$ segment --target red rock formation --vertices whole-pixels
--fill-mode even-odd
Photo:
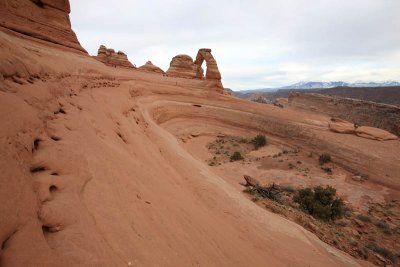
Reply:
[[[69,0],[11,0],[0,0],[0,26],[13,31],[32,37],[49,42],[71,48],[77,51],[87,53],[85,49],[80,44],[74,32],[72,31],[69,17],[70,9]]]
[[[203,79],[207,80],[207,87],[212,88],[216,88],[217,92],[223,93],[223,86],[221,80],[221,75],[218,68],[217,63],[211,53],[211,49],[205,48],[199,49],[195,62],[189,55],[179,55],[174,57],[170,63],[170,67],[167,72],[169,76],[185,78],[190,78]],[[205,60],[207,68],[205,78],[204,75],[204,71],[201,66]]]
[[[193,60],[190,56],[181,54],[174,57],[170,63],[170,67],[167,71],[168,76],[186,78],[196,78],[197,76],[197,69],[195,65],[194,64]]]
[[[350,121],[355,122],[360,125],[380,128],[398,136],[400,136],[400,108],[396,106],[348,98],[310,93],[300,93],[296,92],[289,95],[289,102],[291,107],[297,108],[320,113]]]
[[[145,65],[139,67],[138,70],[149,72],[153,72],[162,74],[166,74],[165,73],[162,69],[157,66],[154,65],[151,61],[147,61]]]
[[[94,57],[96,59],[105,64],[109,66],[115,67],[134,68],[134,66],[128,59],[126,54],[121,51],[119,51],[116,53],[114,49],[108,49],[103,45],[101,45],[98,50],[98,55]]]
[[[349,134],[354,134],[360,137],[380,141],[397,140],[398,138],[397,136],[388,132],[384,130],[373,127],[364,126],[356,127],[355,124],[339,118],[331,118],[331,122],[329,124],[329,129],[334,132],[338,133]]]
[[[204,72],[201,66],[202,66],[203,62],[206,61],[206,67],[207,67],[205,79],[210,79],[221,80],[221,75],[218,68],[216,60],[214,58],[211,53],[211,49],[205,48],[199,49],[199,50],[194,63],[196,65],[197,71],[197,78],[204,78]]]

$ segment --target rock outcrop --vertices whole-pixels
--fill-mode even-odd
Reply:
[[[197,76],[197,69],[192,58],[190,56],[181,54],[174,57],[173,58],[167,71],[167,75],[172,77],[189,78],[196,78]]]
[[[128,60],[127,55],[123,52],[121,51],[115,52],[115,50],[106,48],[104,45],[101,45],[98,50],[98,55],[94,57],[94,58],[107,65],[113,67],[115,67],[134,68],[134,65]]]
[[[71,28],[70,18],[69,17],[70,9],[69,0],[63,0],[0,0],[0,26],[18,33],[55,44],[70,48],[76,51],[87,53],[85,49],[80,44],[75,34]]]
[[[398,136],[400,136],[400,108],[396,106],[348,98],[309,93],[296,93],[298,92],[289,94],[289,103],[291,107],[303,109],[328,115],[328,116],[340,118],[349,121],[354,122],[361,126],[368,126],[382,129]]]
[[[145,65],[139,67],[138,70],[149,72],[153,72],[162,74],[166,74],[165,73],[162,69],[157,66],[154,65],[151,61],[147,61]]]
[[[187,55],[178,55],[173,58],[170,64],[170,67],[167,72],[167,76],[186,78],[199,79],[203,79],[207,81],[207,87],[216,88],[216,90],[222,93],[223,92],[223,88],[221,80],[221,75],[219,71],[217,63],[211,53],[211,49],[205,48],[199,49],[195,62],[191,57]],[[205,77],[204,72],[202,65],[205,60],[207,66]]]
[[[196,77],[200,79],[204,77],[204,71],[201,66],[202,66],[203,62],[206,61],[206,66],[207,68],[205,78],[207,79],[220,80],[221,80],[221,75],[218,68],[216,60],[214,58],[211,53],[211,49],[205,48],[199,49],[199,50],[194,63],[197,70],[197,74]]]
[[[336,118],[332,118],[329,124],[329,129],[334,132],[338,133],[349,134],[354,134],[360,137],[379,141],[396,140],[398,139],[398,137],[384,130],[372,127],[364,126],[358,126],[355,124],[342,119]]]

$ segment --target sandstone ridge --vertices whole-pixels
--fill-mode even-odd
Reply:
[[[94,58],[103,63],[109,66],[114,67],[134,68],[134,65],[128,60],[127,55],[123,52],[121,51],[115,52],[115,50],[107,47],[103,45],[101,45],[98,50],[98,55],[94,57]]]
[[[28,1],[18,0],[12,1],[4,0],[0,0],[0,26],[12,31],[41,40],[66,47],[71,48],[75,51],[87,53],[85,49],[80,44],[75,34],[71,28],[70,18],[69,17],[70,9],[69,0],[34,0]]]

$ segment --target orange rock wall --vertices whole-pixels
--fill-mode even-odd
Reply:
[[[68,0],[11,0],[0,0],[0,26],[13,31],[35,38],[73,49],[77,51],[86,53],[86,51],[80,44],[74,32],[71,28],[70,17],[69,19],[70,7]]]

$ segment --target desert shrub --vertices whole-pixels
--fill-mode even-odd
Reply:
[[[287,186],[281,186],[282,191],[288,192],[291,193],[295,193],[296,191],[297,190],[293,187],[289,185],[285,185]]]
[[[331,168],[327,167],[322,167],[321,169],[327,173],[327,174],[331,175],[333,172]]]
[[[383,222],[379,222],[375,225],[379,228],[385,233],[387,234],[391,234],[392,232],[390,227],[387,223]]]
[[[231,161],[235,161],[242,160],[243,158],[240,152],[234,152],[232,156],[230,158]]]
[[[385,248],[380,246],[374,242],[370,242],[366,247],[371,250],[379,254],[387,259],[389,259],[392,263],[396,263],[397,262],[397,258],[395,254],[389,250]]]
[[[330,154],[326,153],[324,153],[320,155],[319,158],[319,163],[320,165],[324,165],[326,163],[331,162],[331,158]]]
[[[326,221],[333,221],[343,217],[345,210],[345,206],[342,199],[336,197],[336,189],[330,186],[325,187],[317,186],[312,189],[308,188],[298,190],[298,193],[294,196],[293,200],[300,205],[300,208],[314,217]]]
[[[360,221],[367,222],[371,222],[371,218],[368,216],[360,214],[359,216],[358,214],[356,218],[360,220]]]
[[[266,135],[262,135],[261,134],[257,135],[254,139],[253,137],[252,142],[253,143],[256,150],[260,148],[261,147],[265,146],[267,144],[267,140],[265,136]]]

